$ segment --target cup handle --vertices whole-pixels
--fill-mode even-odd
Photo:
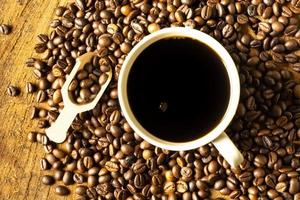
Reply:
[[[224,158],[231,166],[231,167],[235,168],[240,164],[242,163],[244,159],[241,153],[237,148],[230,138],[229,138],[225,132],[223,132],[215,139],[212,142],[217,149]]]

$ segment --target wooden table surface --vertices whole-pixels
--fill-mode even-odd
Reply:
[[[49,21],[54,17],[54,9],[59,5],[66,5],[68,0],[0,0],[0,23],[10,24],[13,28],[11,34],[7,35],[0,35],[0,200],[31,200],[35,199],[39,200],[50,199],[73,199],[74,194],[67,197],[60,197],[54,194],[54,187],[45,186],[41,182],[41,176],[45,174],[51,174],[51,172],[44,172],[40,170],[39,163],[40,159],[44,154],[43,146],[27,141],[27,135],[29,131],[36,130],[37,122],[29,120],[29,112],[33,103],[34,95],[25,93],[25,85],[26,81],[30,81],[35,82],[31,69],[26,67],[24,64],[27,58],[35,56],[33,49],[36,42],[36,36],[41,33],[49,33]],[[17,97],[9,97],[6,93],[6,89],[11,84],[21,88],[21,94]],[[213,192],[212,200],[216,196],[216,192]],[[74,189],[73,185],[70,190]]]

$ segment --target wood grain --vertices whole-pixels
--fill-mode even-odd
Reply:
[[[36,36],[40,33],[49,33],[49,22],[54,16],[54,9],[59,5],[66,5],[67,0],[0,0],[0,23],[4,23],[12,25],[13,29],[11,35],[0,35],[0,132],[0,200],[30,200],[61,199],[74,199],[74,194],[67,197],[59,197],[54,192],[54,187],[44,186],[41,182],[41,175],[48,174],[52,172],[44,172],[40,170],[39,165],[40,158],[44,155],[44,151],[41,145],[34,143],[30,143],[27,139],[27,135],[29,131],[36,130],[37,122],[29,120],[29,111],[33,103],[34,96],[25,93],[25,85],[26,81],[30,81],[35,82],[31,69],[26,67],[24,64],[27,58],[35,56],[33,49],[36,41]],[[21,94],[17,97],[10,97],[6,95],[6,88],[10,85],[14,85],[21,88]],[[212,199],[220,195],[214,191]],[[74,189],[73,185],[70,189]]]
[[[54,8],[61,4],[66,4],[66,1],[58,0],[45,0],[41,1],[35,0],[1,0],[0,7],[0,22],[12,25],[13,29],[11,35],[0,35],[0,89],[1,93],[0,106],[1,121],[0,130],[0,199],[12,200],[55,199],[72,199],[72,197],[66,198],[59,197],[54,194],[54,187],[45,186],[41,184],[41,176],[50,172],[42,172],[39,167],[39,159],[43,156],[44,152],[41,145],[31,143],[27,141],[27,133],[32,130],[37,126],[37,122],[28,120],[30,106],[33,101],[33,95],[28,95],[24,93],[25,83],[30,80],[36,82],[32,74],[32,69],[27,68],[24,63],[28,57],[34,56],[33,52],[33,48],[36,41],[36,36],[40,33],[48,33],[49,24],[49,20],[53,18]],[[6,95],[6,87],[11,84],[20,87],[22,92],[20,96],[11,98]]]

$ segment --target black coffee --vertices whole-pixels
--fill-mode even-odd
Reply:
[[[204,44],[189,38],[169,38],[157,42],[151,45],[140,54],[134,63],[129,74],[127,87],[129,103],[136,118],[145,129],[154,135],[165,140],[177,142],[183,142],[192,140],[200,137],[208,132],[218,124],[222,118],[226,110],[228,104],[230,92],[229,79],[223,63],[217,54],[209,47]]]

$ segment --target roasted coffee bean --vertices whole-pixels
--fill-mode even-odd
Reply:
[[[265,22],[260,22],[259,24],[259,28],[264,32],[269,33],[271,30],[271,25],[269,23]]]
[[[219,163],[218,165],[217,161],[213,160],[208,164],[208,171],[211,173],[216,173],[219,169]]]
[[[218,14],[218,16],[221,17],[225,15],[226,13],[225,14],[225,9],[223,5],[219,3],[218,4],[217,2],[216,7]]]
[[[289,185],[289,193],[294,195],[295,194],[299,192],[300,188],[300,182],[298,177],[293,177],[295,178],[291,178]]]
[[[46,135],[42,135],[41,140],[40,142],[44,145],[48,145],[49,141],[48,137]]]
[[[53,185],[55,181],[53,177],[48,175],[44,175],[42,178],[42,183],[45,185]]]
[[[108,171],[113,172],[117,172],[119,169],[119,167],[117,163],[111,161],[107,161],[109,162],[106,162],[105,167]]]
[[[291,18],[293,14],[290,8],[286,6],[283,6],[282,9],[282,16],[290,18],[290,16]]]
[[[193,172],[191,168],[187,167],[185,167],[181,168],[181,172],[180,170],[182,176],[188,178],[192,176]]]
[[[284,182],[281,182],[277,183],[275,187],[276,191],[281,192],[281,193],[286,191],[287,187],[287,184]]]
[[[277,32],[281,32],[285,29],[284,28],[283,24],[277,21],[271,24],[273,30]]]
[[[160,30],[160,26],[159,25],[155,23],[152,23],[148,25],[147,29],[149,33],[152,33],[157,31]]]
[[[241,192],[237,190],[233,191],[232,191],[229,196],[230,196],[231,199],[235,199],[239,197],[241,194]]]
[[[272,140],[267,136],[263,136],[262,138],[264,146],[267,148],[271,149],[273,146]],[[279,116],[281,115],[277,114],[275,115],[279,115]]]
[[[25,89],[26,93],[32,93],[36,91],[36,89],[35,84],[34,86],[31,82],[27,82],[26,85]]]
[[[73,180],[73,173],[68,171],[66,171],[63,176],[63,179],[62,180],[65,185],[70,185],[74,183]]]
[[[132,154],[134,150],[133,147],[128,144],[125,144],[121,146],[121,151],[126,155],[131,155]]]
[[[126,54],[129,53],[132,47],[129,43],[124,42],[124,44],[123,42],[120,46],[120,50],[124,53]]]
[[[134,179],[134,186],[138,189],[142,189],[145,184],[145,179],[143,175],[139,174],[137,174]]]
[[[7,35],[11,33],[11,26],[10,26],[6,24],[0,24],[0,34],[2,34]]]
[[[247,14],[252,17],[253,16],[257,14],[255,5],[249,5],[247,8]]]
[[[231,37],[234,32],[234,27],[233,29],[232,25],[228,24],[222,29],[222,35],[226,38],[227,38]]]
[[[161,175],[154,175],[152,178],[152,184],[157,186],[162,185],[163,181],[163,179]]]
[[[65,153],[65,152],[59,149],[54,149],[53,152],[52,152],[55,157],[60,159],[64,158],[66,154]]]
[[[264,177],[265,176],[265,172],[262,168],[258,168],[254,170],[253,173],[254,177],[259,178]]]
[[[58,181],[62,180],[64,175],[64,171],[58,170],[56,171],[55,171],[54,175],[54,179]]]
[[[28,140],[31,142],[37,142],[37,133],[35,132],[29,132],[27,136]]]
[[[80,184],[85,182],[85,177],[81,174],[77,173],[76,172],[73,176],[74,183],[75,182]]]
[[[49,127],[49,121],[44,119],[40,119],[38,122],[38,127],[41,128],[45,128]]]
[[[254,164],[258,167],[262,167],[267,163],[267,159],[264,155],[260,154],[261,155],[257,155],[254,159]]]
[[[110,121],[112,125],[116,125],[121,119],[121,115],[119,111],[118,110],[114,110],[116,111],[113,111],[110,117]]]
[[[97,193],[103,195],[107,194],[107,192],[104,194],[101,193],[101,190],[99,190],[100,187],[95,188],[97,189],[93,188],[88,188],[86,191],[87,196],[91,199],[93,199],[97,198]]]
[[[249,51],[249,49],[239,41],[237,41],[236,44],[236,46],[240,51],[245,53]]]
[[[268,190],[267,194],[269,198],[275,199],[275,198],[279,196],[278,192],[276,190],[272,189],[270,190]]]
[[[172,167],[172,171],[166,171],[165,176],[166,180],[169,181],[173,181],[176,179],[174,178],[179,178],[180,176],[180,167],[177,165],[176,165]]]
[[[209,18],[212,16],[212,12],[213,12],[211,7],[205,6],[201,9],[201,17],[205,20],[211,19]]]
[[[295,54],[291,53],[291,54],[284,55],[286,56],[284,57],[287,62],[292,63],[296,63],[298,59],[298,58]]]
[[[223,195],[229,195],[231,192],[231,190],[226,187],[224,187],[224,188],[220,190],[220,193]]]
[[[106,36],[102,37],[100,37],[98,43],[99,45],[103,47],[108,47],[109,45],[110,47],[111,41],[110,37]]]
[[[251,180],[252,180],[252,174],[249,172],[245,172],[243,173],[239,176],[239,180],[242,182],[247,182]]]
[[[265,177],[265,181],[268,186],[272,188],[275,188],[276,184],[276,179],[275,175],[271,174],[270,174]]]
[[[175,19],[179,22],[181,23],[185,21],[185,17],[184,13],[180,10],[177,10],[175,13]]]
[[[89,169],[93,167],[94,163],[94,159],[93,158],[89,156],[85,156],[83,159],[83,163],[85,167],[85,168]]]
[[[176,186],[174,182],[168,182],[166,183],[165,183],[164,187],[164,191],[167,193],[171,193],[176,191]]]
[[[43,158],[43,159],[40,160],[40,166],[41,170],[45,170],[49,169],[49,164],[47,160]]]
[[[292,39],[287,41],[284,43],[285,48],[288,50],[293,51],[291,50],[296,50],[298,46],[298,43],[296,42],[297,41]]]
[[[217,181],[216,181],[214,185],[214,189],[219,190],[220,190],[226,186],[226,184],[224,180],[219,180]]]
[[[7,94],[10,96],[17,96],[21,93],[20,92],[19,88],[16,87],[11,85],[11,87],[10,85],[7,89]]]
[[[59,185],[55,187],[55,193],[61,196],[65,196],[69,194],[70,192],[68,188],[64,186],[60,185]]]
[[[136,163],[133,167],[133,172],[137,174],[143,173],[146,169],[146,168],[145,164],[141,163]]]
[[[98,182],[97,177],[95,176],[88,176],[87,181],[88,186],[91,187],[95,186]]]
[[[187,191],[188,190],[188,186],[186,182],[182,181],[177,181],[176,184],[176,189],[179,193],[183,193]]]
[[[94,168],[90,168],[88,171],[88,175],[95,175],[99,173],[100,169],[97,167],[92,167]]]
[[[248,23],[248,21],[249,21],[247,16],[245,14],[241,14],[237,16],[237,21],[238,23],[243,25],[244,24]]]
[[[75,193],[79,195],[85,195],[87,190],[87,187],[82,185],[78,186],[75,188]]]
[[[65,7],[60,6],[56,8],[55,11],[55,15],[59,17],[61,17],[64,13],[66,9]]]
[[[39,90],[36,96],[36,102],[40,103],[45,101],[47,97],[47,96],[46,92],[43,90]]]
[[[291,3],[291,4],[297,8],[300,8],[300,2],[296,0],[292,0]]]

